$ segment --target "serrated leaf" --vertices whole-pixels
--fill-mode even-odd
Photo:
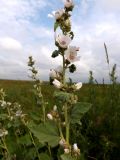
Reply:
[[[76,123],[80,124],[80,120],[85,113],[89,111],[88,110],[91,108],[91,104],[89,103],[85,103],[79,102],[75,104],[71,112],[70,120],[72,124]]]
[[[30,130],[39,141],[41,143],[47,143],[52,147],[54,147],[58,145],[60,137],[59,136],[58,128],[57,127],[55,123],[53,122],[47,122],[44,124],[36,125],[35,123],[31,122],[28,124],[28,127]]]
[[[57,92],[54,92],[54,97],[59,101],[64,102],[68,102],[70,100],[71,96],[71,94],[70,93],[66,93],[61,91]]]
[[[28,146],[32,144],[31,139],[29,134],[27,134],[25,135],[20,137],[19,139],[19,143],[24,145]]]
[[[70,156],[72,155],[64,154],[62,155],[61,156],[61,160],[77,160],[72,157]]]

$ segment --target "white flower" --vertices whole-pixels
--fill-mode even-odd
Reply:
[[[10,116],[10,117],[11,122],[14,118],[13,116]]]
[[[54,104],[53,111],[57,111],[57,106],[55,105]]]
[[[7,102],[7,105],[10,106],[11,104],[11,102]]]
[[[53,12],[55,19],[58,20],[62,17],[65,12],[65,10],[63,9],[61,9],[55,12]]]
[[[76,142],[73,146],[73,150],[75,151],[79,151],[77,150],[79,149]]]
[[[19,111],[16,111],[16,117],[20,117],[22,115],[22,111],[21,110],[17,110]]]
[[[70,150],[66,148],[64,150],[65,154],[69,154],[70,152]]]
[[[2,101],[1,106],[1,107],[5,107],[7,105],[6,101]]]
[[[57,78],[57,74],[55,70],[53,69],[51,69],[50,72],[49,76],[54,79],[55,78]]]
[[[76,142],[73,146],[73,150],[75,154],[76,155],[80,155],[80,150],[77,145],[77,144]]]
[[[56,40],[61,48],[67,48],[71,41],[71,39],[69,35],[58,34],[58,37],[57,35]]]
[[[81,60],[79,59],[81,58],[77,56],[77,51],[79,51],[79,47],[72,46],[68,46],[70,47],[65,51],[65,56],[68,61],[73,62]]]
[[[36,84],[32,87],[36,88],[38,86]]]
[[[59,142],[60,145],[64,147],[65,141],[64,139],[61,139]]]
[[[56,88],[60,89],[62,84],[56,79],[54,79],[53,83]]]
[[[77,83],[75,85],[75,89],[78,90],[82,87],[82,82]]]
[[[4,135],[8,135],[8,131],[6,130],[3,131]]]
[[[62,66],[59,66],[55,69],[51,69],[50,72],[49,76],[53,79],[57,78],[56,79],[62,78],[61,77],[61,75],[63,70]]]
[[[0,137],[6,136],[8,133],[8,131],[4,129],[5,130],[0,129]]]
[[[56,20],[62,19],[61,18],[65,12],[65,10],[64,9],[60,9],[57,11],[53,11],[52,14],[48,14],[48,17],[51,18],[55,17]]]
[[[53,116],[49,113],[48,112],[47,116],[49,120],[53,120]]]
[[[73,7],[74,5],[73,0],[64,0],[64,6],[67,8]]]

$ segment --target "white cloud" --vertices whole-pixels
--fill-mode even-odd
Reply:
[[[21,50],[22,48],[22,46],[20,42],[10,37],[2,37],[4,38],[0,38],[0,47],[5,50]]]
[[[88,0],[81,0],[81,6],[82,14],[85,14],[83,15],[87,14],[87,13],[89,6]]]
[[[120,0],[102,0],[98,1],[96,0],[95,2],[97,6],[97,7],[101,8],[100,7],[106,11],[106,12],[109,11],[109,12],[113,11],[117,12],[115,11],[120,11]]]
[[[40,75],[41,79],[48,79],[49,72],[50,68],[54,68],[61,64],[61,59],[60,57],[53,59],[51,57],[51,53],[55,48],[54,43],[53,22],[51,19],[47,19],[47,12],[50,5],[51,10],[56,9],[56,6],[60,7],[58,1],[54,0],[48,2],[48,0],[7,0],[1,0],[0,5],[0,44],[0,78],[27,79],[28,71],[27,63],[28,57],[31,54],[36,61],[38,66],[40,69]],[[120,71],[120,67],[119,63],[120,55],[119,53],[120,49],[120,29],[120,20],[118,16],[117,16],[119,8],[116,7],[119,6],[119,1],[115,0],[108,3],[108,0],[95,1],[93,0],[82,0],[75,9],[73,16],[73,30],[75,33],[75,38],[71,44],[80,46],[80,52],[81,60],[77,63],[77,73],[69,75],[75,80],[88,81],[88,76],[89,70],[93,70],[96,78],[100,80],[104,77],[106,77],[107,70],[108,70],[105,57],[105,53],[103,45],[105,41],[108,47],[111,66],[115,63],[119,64],[118,65],[118,71]],[[43,16],[44,12],[46,12],[46,17]],[[43,9],[47,6],[46,10]],[[106,6],[108,8],[105,10]],[[49,23],[46,21],[49,20]]]

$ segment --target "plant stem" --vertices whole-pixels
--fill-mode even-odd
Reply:
[[[7,156],[8,160],[10,159],[10,154],[5,141],[5,137],[4,137],[0,139],[2,140],[2,141],[5,149],[7,153],[7,154],[8,158]]]
[[[27,126],[25,121],[23,117],[22,121],[23,123],[28,129],[29,134],[32,141],[33,146],[34,145],[36,152],[37,156],[38,154],[38,159],[40,160],[40,158],[39,153],[37,148],[33,137],[32,134]]]
[[[69,128],[68,115],[68,109],[67,104],[66,102],[64,106],[65,108],[65,117],[66,131],[66,141],[69,145]],[[63,56],[63,85],[67,84],[66,83],[65,78],[65,73],[66,69],[65,65],[65,61],[64,52],[62,56]]]
[[[63,85],[65,85],[65,68],[66,70],[65,65],[65,58],[63,53]]]
[[[67,104],[65,104],[64,108],[65,106],[65,118],[66,130],[66,141],[69,145],[69,128],[68,115],[68,111]]]
[[[31,138],[33,144],[35,148],[36,152],[38,156],[38,159],[40,160],[40,158],[39,153],[37,148],[33,137],[31,132],[29,130],[29,134]]]
[[[50,157],[52,157],[51,149],[48,143],[48,149]]]
[[[45,108],[45,104],[42,93],[41,88],[41,83],[40,85],[40,92],[42,104],[42,108],[43,116],[43,123],[45,123],[46,119],[46,114],[45,111],[46,113]]]
[[[59,119],[58,126],[60,134],[60,136],[63,140],[64,138],[62,131],[61,124],[61,123]]]
[[[42,96],[42,105],[43,117],[43,122],[44,124],[46,120],[45,107],[44,101]]]
[[[9,108],[7,106],[7,110],[9,117],[11,116]]]

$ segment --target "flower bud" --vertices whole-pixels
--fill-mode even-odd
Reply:
[[[63,139],[62,138],[59,142],[60,146],[63,146],[64,148],[65,140]]]
[[[73,150],[76,151],[78,150],[78,147],[76,142],[73,146]]]
[[[1,107],[5,107],[7,105],[6,101],[2,101],[1,106]]]
[[[22,111],[21,110],[17,110],[19,111],[16,111],[16,117],[20,117],[22,115]]]
[[[11,102],[7,102],[7,105],[10,106],[11,104]]]
[[[75,85],[75,89],[78,90],[82,87],[82,82],[77,83]]]
[[[8,135],[8,131],[6,130],[3,131],[4,135]]]
[[[73,0],[64,0],[64,4],[66,8],[69,8],[74,6]]]
[[[0,137],[2,137],[8,135],[8,131],[4,129],[2,129],[4,130],[0,129]]]
[[[48,14],[48,17],[52,18],[52,14],[54,16],[56,20],[62,19],[61,18],[65,12],[65,10],[64,9],[60,9],[57,11],[53,11],[51,16],[51,14]]]
[[[53,120],[53,116],[49,113],[48,112],[47,116],[49,120]]]
[[[55,12],[55,19],[57,20],[61,18],[65,12],[65,10],[63,9],[61,9]]]
[[[56,79],[54,79],[53,84],[56,88],[60,89],[62,84]]]
[[[57,106],[55,105],[54,104],[53,111],[57,111]]]
[[[65,147],[64,152],[65,154],[69,154],[70,153],[70,149],[66,148]]]

